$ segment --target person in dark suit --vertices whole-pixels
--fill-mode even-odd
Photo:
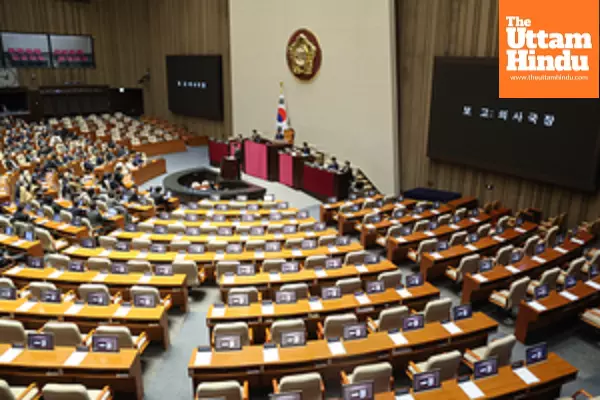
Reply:
[[[162,187],[158,186],[157,187],[156,186],[152,192],[151,190],[150,196],[154,201],[155,205],[158,206],[166,205],[167,201],[162,193]]]
[[[311,151],[310,147],[309,147],[307,142],[303,142],[302,152],[304,156],[309,156],[311,155]]]
[[[90,204],[89,209],[87,213],[87,217],[93,227],[98,227],[103,225],[105,221],[102,215],[98,209],[97,209],[97,204],[94,203]]]
[[[22,204],[18,204],[16,212],[13,214],[12,218],[12,222],[16,222],[17,221],[27,223],[31,222],[31,217],[24,211],[24,207]]]
[[[282,127],[278,127],[277,130],[277,132],[275,136],[275,140],[280,141],[284,140],[284,134],[282,129],[280,128]]]
[[[331,162],[327,167],[327,169],[333,171],[338,171],[339,167],[339,165],[337,162],[336,156],[331,158]]]

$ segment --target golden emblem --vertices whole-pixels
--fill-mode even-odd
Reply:
[[[287,55],[288,65],[293,75],[302,80],[309,80],[313,78],[319,70],[321,62],[321,50],[318,42],[315,36],[309,30],[302,29],[297,31],[290,37],[287,48]]]

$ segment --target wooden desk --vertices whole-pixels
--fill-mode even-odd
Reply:
[[[504,266],[498,265],[489,271],[475,276],[466,273],[463,278],[462,303],[476,303],[482,301],[486,301],[491,294],[493,290],[500,290],[509,287],[511,283],[525,276],[533,278],[537,278],[545,271],[557,265],[561,265],[564,263],[581,255],[585,246],[593,240],[593,236],[586,232],[579,232],[576,239],[583,241],[583,244],[579,244],[570,240],[566,241],[560,247],[560,251],[555,249],[549,248],[538,256],[546,262],[535,261],[532,257],[524,256],[522,260],[511,266],[517,268],[519,272],[514,273]],[[483,283],[478,276],[482,276],[485,280]]]
[[[453,246],[446,250],[439,252],[421,254],[420,270],[424,278],[430,280],[444,275],[447,265],[457,265],[464,256],[477,253],[482,254],[493,254],[501,247],[521,242],[537,230],[537,225],[526,221],[521,227],[507,229],[500,235],[487,236],[480,239],[475,243],[471,245],[461,245]]]
[[[47,383],[71,383],[76,382],[84,385],[89,388],[100,389],[107,385],[117,394],[118,398],[135,398],[139,400],[144,399],[144,393],[140,355],[136,349],[122,349],[117,353],[99,353],[89,352],[83,361],[78,366],[66,366],[65,363],[76,349],[71,347],[58,347],[50,351],[24,349],[12,362],[0,363],[0,375],[13,385],[27,385],[35,381],[41,387]],[[0,355],[10,349],[10,345],[0,344]]]
[[[225,312],[223,316],[213,314],[214,306],[210,306],[207,316],[207,324],[211,332],[215,324],[224,322],[245,321],[254,329],[254,337],[255,343],[262,343],[258,338],[265,339],[265,328],[270,326],[273,321],[290,318],[300,318],[304,320],[307,326],[307,333],[316,332],[318,322],[323,322],[328,315],[354,312],[362,321],[368,317],[377,318],[381,310],[391,306],[402,305],[420,311],[428,301],[438,298],[440,293],[438,289],[426,281],[423,286],[407,289],[410,293],[411,297],[404,297],[395,289],[391,288],[381,293],[366,295],[370,299],[370,304],[360,304],[353,294],[347,294],[338,299],[322,300],[319,296],[320,309],[306,299],[299,299],[295,304],[274,304],[274,314],[265,314],[260,303],[253,303],[245,307],[232,307],[225,305]]]
[[[221,222],[207,221],[190,221],[166,220],[155,218],[151,218],[145,221],[146,222],[156,225],[167,225],[179,223],[187,227],[206,227],[210,226],[221,227],[230,227],[245,226],[249,227],[258,226],[262,226],[266,227],[274,224],[281,225],[295,225],[297,226],[304,223],[314,223],[318,222],[314,218],[310,217],[305,219],[284,219],[277,221],[273,221],[266,219],[257,220],[248,222],[236,221],[225,221]]]
[[[320,220],[326,223],[331,223],[334,219],[334,215],[336,215],[340,207],[346,204],[355,204],[360,205],[367,200],[381,200],[385,197],[381,194],[377,194],[371,197],[364,197],[358,198],[354,200],[346,200],[338,201],[333,203],[325,204],[320,205]]]
[[[16,267],[5,269],[1,275],[11,278],[17,286],[22,287],[32,281],[48,281],[65,290],[75,290],[83,283],[98,283],[105,284],[113,294],[121,292],[125,300],[130,300],[129,288],[136,285],[156,287],[162,296],[171,295],[173,304],[188,312],[188,291],[185,274],[176,274],[172,276],[151,276],[149,280],[142,273],[116,274],[103,274],[97,271],[74,272],[66,271],[60,271],[54,268],[34,269],[21,265]]]
[[[132,178],[136,185],[141,185],[146,182],[156,177],[166,173],[166,161],[162,158],[151,160],[144,165],[140,167],[133,169],[131,173]]]
[[[179,152],[183,152],[187,151],[187,149],[184,140],[180,139],[175,140],[158,142],[159,143],[150,143],[138,145],[131,145],[130,147],[133,151],[145,153],[148,157],[153,156],[166,154]]]
[[[241,218],[242,215],[253,215],[257,218],[264,217],[268,217],[273,211],[280,212],[292,212],[297,213],[299,210],[296,208],[288,208],[284,209],[279,209],[275,210],[267,209],[261,209],[252,211],[244,210],[218,210],[214,209],[212,210],[198,209],[194,210],[190,209],[187,209],[183,212],[186,214],[191,214],[195,215],[208,217],[216,215],[223,215],[228,218]]]
[[[413,200],[405,200],[400,203],[391,203],[385,204],[380,208],[374,208],[362,209],[356,212],[346,213],[338,212],[334,218],[337,217],[338,229],[342,234],[349,232],[354,228],[358,221],[359,225],[362,221],[363,217],[369,214],[377,212],[377,213],[384,214],[391,213],[393,210],[401,205],[408,209],[412,208],[417,203]],[[383,223],[383,221],[377,224],[374,224],[375,229],[383,229],[383,226],[379,227],[378,225]],[[362,230],[359,227],[358,231]]]
[[[303,169],[302,190],[323,201],[330,197],[345,198],[348,196],[350,185],[351,176],[350,172],[344,173],[333,171],[313,165],[305,163]]]
[[[77,240],[89,236],[88,229],[84,226],[77,227],[67,223],[52,221],[29,212],[28,214],[33,218],[32,223],[50,231],[61,237],[64,237],[71,240]],[[16,210],[16,206],[13,204],[5,208],[9,213],[13,214]]]
[[[454,223],[443,225],[432,231],[416,232],[406,236],[400,237],[390,237],[385,243],[387,258],[397,263],[406,260],[409,249],[417,249],[421,241],[429,239],[448,240],[454,233],[464,231],[470,232],[474,231],[480,226],[491,221],[491,217],[486,214],[481,214],[476,218],[465,218],[459,221],[455,225]],[[412,223],[408,219],[417,217],[413,216],[405,216],[398,221],[403,224]],[[426,214],[432,211],[429,210],[421,214]],[[385,241],[385,237],[381,236],[382,241]]]
[[[518,340],[525,343],[527,339],[542,329],[551,325],[555,327],[562,326],[578,318],[579,314],[587,308],[594,307],[600,304],[600,290],[596,289],[581,281],[575,286],[566,291],[579,298],[572,300],[568,299],[555,290],[550,292],[549,296],[536,302],[547,308],[544,310],[538,310],[525,301],[521,301],[516,322],[515,335]],[[600,277],[596,277],[593,281],[600,285]],[[544,330],[544,334],[548,334],[548,330]]]
[[[252,205],[256,204],[262,207],[263,203],[280,203],[284,201],[282,200],[267,201],[263,200],[250,200],[242,201],[233,199],[229,200],[216,200],[204,199],[197,202],[199,204],[211,204],[214,206],[219,205],[242,204],[247,206],[252,204]]]
[[[123,325],[129,327],[133,334],[138,334],[145,330],[151,341],[161,342],[166,350],[169,346],[168,315],[164,305],[159,305],[154,308],[147,308],[131,307],[129,313],[125,316],[114,315],[120,308],[120,304],[111,304],[107,306],[94,306],[84,305],[77,313],[68,310],[76,304],[72,301],[65,301],[59,304],[36,302],[29,310],[19,309],[28,301],[24,297],[16,300],[0,300],[0,314],[22,321],[27,328],[38,329],[47,322],[53,320],[72,322],[76,323],[83,332],[88,332],[97,327],[99,322],[105,322]]]
[[[288,234],[267,234],[259,236],[245,235],[217,236],[219,235],[193,235],[157,234],[153,233],[149,234],[142,232],[127,232],[120,230],[114,231],[109,235],[120,240],[131,240],[137,238],[146,238],[154,242],[159,242],[169,243],[175,239],[180,240],[189,241],[192,243],[207,243],[213,240],[226,241],[230,243],[244,243],[250,240],[276,241],[281,242],[291,239],[308,239],[317,238],[330,235],[337,235],[337,230],[329,228],[322,231],[312,232],[299,232]]]
[[[24,252],[32,256],[43,256],[44,254],[43,248],[39,240],[32,241],[28,241],[24,240],[17,236],[8,236],[0,233],[0,245],[6,247],[10,250],[13,250],[19,252]]]
[[[496,376],[486,378],[474,381],[485,395],[482,399],[535,399],[542,400],[559,398],[562,385],[575,379],[578,373],[577,369],[554,353],[549,353],[547,361],[526,367],[541,381],[530,385],[525,384],[513,371],[511,366],[500,367]],[[411,393],[415,400],[466,400],[470,399],[459,386],[456,380],[443,381],[440,389],[427,391],[419,393]],[[376,394],[375,400],[395,400],[394,392]]]
[[[319,372],[324,379],[339,379],[339,370],[351,370],[354,366],[384,361],[392,362],[395,368],[404,369],[411,360],[417,362],[427,359],[431,355],[456,349],[461,350],[486,344],[488,334],[495,332],[498,326],[497,322],[483,313],[475,312],[472,318],[455,322],[462,332],[452,336],[439,322],[426,324],[422,330],[402,333],[409,343],[396,345],[387,332],[378,332],[370,334],[366,339],[351,341],[343,341],[346,353],[341,355],[332,355],[326,340],[318,340],[308,341],[306,346],[279,349],[279,361],[265,362],[263,355],[263,345],[244,346],[241,351],[223,352],[212,351],[210,365],[196,365],[195,360],[198,349],[194,349],[188,366],[189,374],[192,378],[194,387],[200,382],[232,379],[249,380],[250,386],[270,386],[272,378],[278,378],[285,375],[310,372]]]

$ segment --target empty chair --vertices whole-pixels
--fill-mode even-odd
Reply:
[[[327,256],[323,255],[315,255],[307,257],[304,263],[304,268],[307,269],[313,269],[319,267],[324,268],[326,262],[328,258]]]
[[[16,287],[11,279],[6,277],[0,277],[0,288],[16,288]]]
[[[212,399],[235,400],[248,400],[248,388],[246,384],[243,388],[236,380],[228,380],[230,381],[210,382],[203,382],[198,385],[196,389],[196,399]]]
[[[49,282],[33,281],[35,282],[31,282],[27,285],[27,289],[31,294],[32,296],[37,298],[40,299],[43,292],[47,290],[57,290],[56,286],[53,283]]]
[[[451,221],[451,215],[449,214],[445,214],[438,217],[437,221],[439,225],[446,225],[450,223]]]
[[[283,232],[283,224],[274,224],[267,226],[266,232],[269,234],[279,234]]]
[[[462,356],[458,350],[453,351],[431,356],[427,361],[419,363],[409,362],[409,366],[407,372],[411,380],[415,373],[426,372],[438,369],[440,370],[440,381],[455,379],[458,372],[458,369]]]
[[[274,393],[300,392],[302,400],[303,399],[323,400],[324,387],[322,379],[320,374],[316,372],[311,372],[307,373],[283,376],[277,385],[275,381]]]
[[[557,235],[560,228],[557,224],[548,230],[544,239],[546,246],[550,248],[554,247]]]
[[[277,208],[277,202],[273,201],[264,201],[262,204],[262,208],[266,210],[271,209],[273,209]]]
[[[336,235],[327,235],[320,237],[318,240],[318,246],[320,247],[331,246],[335,246],[337,237]]]
[[[463,278],[466,273],[475,274],[479,267],[479,262],[481,258],[479,254],[471,254],[473,255],[464,256],[461,260],[457,269],[450,266],[448,266],[445,273],[447,277],[458,283],[462,282]]]
[[[187,240],[183,240],[175,239],[170,242],[169,246],[171,251],[175,252],[182,251],[182,250],[187,251],[187,248],[191,245],[191,241]]]
[[[526,241],[523,247],[523,251],[525,256],[532,257],[535,253],[535,248],[540,239],[539,236],[535,235],[530,237],[526,240]]]
[[[69,256],[64,255],[60,254],[51,254],[46,257],[45,264],[48,267],[58,269],[65,269],[69,266],[68,265],[71,260]]]
[[[111,397],[111,389],[107,386],[100,390],[87,389],[84,385],[78,384],[52,384],[48,383],[42,389],[43,400],[103,400]]]
[[[172,224],[169,224],[167,227],[167,232],[170,234],[184,234],[186,230],[186,228],[184,224],[176,223]]]
[[[186,285],[194,287],[200,285],[200,280],[199,275],[198,266],[195,261],[189,260],[177,260],[172,263],[173,274],[186,274]]]
[[[365,259],[368,253],[363,250],[358,251],[350,252],[345,255],[344,262],[345,265],[361,265],[365,263]]]
[[[256,287],[252,286],[248,286],[250,287],[236,287],[232,288],[227,292],[227,296],[239,294],[244,294],[248,295],[248,301],[251,303],[255,303],[259,301],[259,293]]]
[[[351,294],[362,290],[362,280],[358,277],[340,279],[336,281],[335,285],[340,288],[342,294]]]
[[[119,325],[101,325],[96,328],[94,333],[100,335],[110,335],[117,336],[118,340],[118,344],[119,348],[139,348],[139,345],[144,343],[136,343],[138,337],[132,335],[128,327]],[[147,339],[146,342],[147,345]]]
[[[346,214],[354,212],[352,210],[354,206],[354,203],[350,202],[348,203],[346,203],[339,208],[339,213]]]
[[[513,307],[518,305],[525,297],[530,278],[524,277],[514,282],[510,285],[509,290],[493,291],[489,298],[489,301],[506,310],[511,310]]]
[[[264,260],[262,267],[262,271],[267,273],[276,272],[278,273],[281,272],[282,266],[285,263],[285,259],[272,259],[268,260]]]
[[[45,205],[42,207],[43,213],[45,218],[52,220],[54,216],[54,211],[51,206]]]
[[[509,226],[510,216],[506,215],[498,219],[497,223],[497,227],[501,228],[502,229],[507,229]]]
[[[491,229],[491,224],[487,223],[482,225],[477,229],[477,233],[478,237],[483,237],[488,236]]]
[[[181,221],[185,219],[185,211],[181,209],[178,209],[171,212],[171,216],[174,220]],[[183,225],[181,224],[174,224],[177,226]]]
[[[393,372],[392,365],[387,362],[383,362],[379,363],[356,366],[352,373],[346,377],[344,372],[342,372],[342,383],[355,383],[367,381],[373,381],[375,393],[389,392],[393,385]]]
[[[326,317],[324,323],[319,331],[319,336],[326,339],[333,338],[339,338],[343,336],[343,329],[344,325],[349,324],[357,323],[357,318],[355,314],[351,313],[347,313],[345,314],[331,315]],[[321,327],[320,322],[318,324],[319,328]]]
[[[457,209],[454,214],[456,216],[458,216],[458,219],[461,220],[465,218],[467,211],[467,209],[463,207],[458,209]]]
[[[374,223],[374,219],[375,220],[379,217],[379,213],[378,212],[374,212],[368,214],[363,217],[362,222],[363,225],[368,224]]]
[[[87,298],[90,293],[104,293],[109,298],[111,297],[110,292],[107,286],[103,284],[88,283],[82,284],[77,288],[77,293],[79,298],[87,302]]]
[[[379,314],[379,318],[375,320],[368,318],[369,327],[374,331],[388,331],[394,329],[401,329],[404,318],[410,315],[409,307],[403,306],[396,306],[392,307],[382,310]]]
[[[201,202],[199,203],[198,204],[198,208],[202,210],[212,210],[214,207],[215,206],[211,203],[207,203]]]
[[[99,243],[100,247],[107,249],[111,249],[111,250],[115,248],[118,242],[116,238],[108,236],[100,236],[99,239]]]
[[[207,244],[207,251],[212,252],[221,251],[225,251],[226,248],[228,244],[228,242],[219,240],[210,240]]]
[[[292,283],[290,284],[285,284],[281,286],[280,290],[283,291],[294,292],[296,295],[296,299],[305,299],[309,297],[309,289],[307,284],[305,283]]]
[[[135,285],[130,288],[130,298],[133,299],[137,296],[140,295],[152,296],[156,305],[161,304],[162,301],[159,290],[155,287],[147,286]]]
[[[423,312],[425,321],[425,323],[448,320],[450,319],[450,312],[452,305],[452,301],[448,298],[444,298],[440,299],[432,300],[427,303]]]
[[[87,265],[88,269],[96,271],[110,271],[112,263],[111,263],[110,259],[101,257],[90,257],[87,261]]]
[[[54,333],[54,344],[58,346],[75,347],[83,344],[83,336],[82,336],[78,326],[72,322],[66,322],[50,321],[45,323],[41,330],[46,333]]]
[[[26,332],[22,323],[18,320],[0,319],[0,343],[5,344],[12,344],[17,343],[22,344],[26,344],[27,340]]]
[[[130,260],[127,262],[128,272],[133,273],[152,273],[152,266],[150,262],[149,261],[141,260]]]
[[[2,379],[0,379],[0,399],[7,400],[30,400],[38,398],[39,390],[36,384],[34,382],[28,386],[22,386],[8,385],[8,383]]]
[[[292,239],[287,239],[284,244],[284,248],[289,249],[300,249],[302,245],[303,239],[301,238],[294,238]]]
[[[216,235],[216,234],[218,231],[218,227],[214,226],[201,226],[200,229],[201,234],[208,235]]]
[[[251,343],[250,336],[248,324],[244,322],[234,322],[230,323],[219,323],[215,324],[213,331],[213,336],[220,335],[239,335],[241,339],[241,346],[247,346]]]
[[[45,229],[35,228],[34,231],[36,236],[40,241],[45,251],[52,252],[57,252],[68,246],[68,242],[60,240],[55,240],[49,232]]]
[[[496,358],[498,367],[504,366],[510,364],[512,352],[516,342],[516,337],[512,334],[491,341],[487,346],[484,346],[473,349],[467,349],[464,354],[464,361],[472,368],[474,363],[481,360],[485,360],[494,357]]]
[[[248,251],[264,251],[266,243],[265,240],[248,240],[245,245],[245,250]]]
[[[399,268],[398,270],[383,272],[378,275],[377,279],[383,282],[386,289],[395,288],[401,285],[402,281],[402,276],[403,276],[402,272]]]
[[[377,243],[385,247],[387,244],[389,238],[402,236],[402,230],[403,226],[402,224],[398,224],[390,227],[388,229],[385,236],[377,239]]]
[[[60,218],[63,223],[71,224],[73,217],[71,212],[65,210],[61,210],[59,213]]]
[[[134,250],[149,250],[153,242],[149,239],[143,238],[133,238],[131,242],[131,249]]]
[[[430,208],[430,203],[427,201],[420,201],[416,203],[415,208],[419,208],[426,209]]]
[[[372,199],[367,199],[363,202],[362,207],[362,209],[371,209],[376,207],[376,200]]]
[[[566,271],[561,270],[559,275],[557,278],[557,284],[564,285],[566,277],[570,275],[574,276],[577,278],[581,277],[582,273],[582,268],[584,265],[586,260],[585,257],[580,257],[571,261]]]
[[[137,226],[137,230],[141,232],[148,233],[152,233],[154,229],[154,225],[152,223],[146,222],[140,222]]]
[[[15,229],[15,234],[18,236],[23,236],[25,232],[31,230],[32,226],[30,224],[19,221],[14,221],[13,225]]]
[[[438,240],[434,238],[435,239],[430,239],[424,240],[420,242],[418,247],[416,253],[413,253],[414,261],[418,263],[420,262],[423,254],[436,251],[438,242]]]
[[[527,288],[527,293],[530,295],[534,295],[534,290],[539,286],[548,285],[549,290],[553,290],[556,288],[557,280],[561,272],[561,267],[556,267],[550,269],[543,272],[539,281],[537,280],[532,280],[529,284]]]
[[[314,223],[312,222],[305,222],[307,223],[302,223],[298,225],[298,232],[303,232],[312,231],[314,228]]]
[[[413,227],[413,233],[425,231],[427,230],[430,222],[429,220],[420,220],[416,222]]]
[[[498,250],[494,259],[494,265],[509,265],[511,260],[511,255],[514,248],[514,246],[512,245],[508,245],[503,247]]]
[[[246,226],[240,225],[235,228],[236,235],[249,235],[251,227],[250,226]]]
[[[231,273],[236,274],[240,263],[239,261],[219,261],[216,265],[215,270],[217,279],[221,278],[220,277],[226,273]]]
[[[273,322],[269,331],[268,336],[270,336],[270,341],[275,343],[279,345],[281,344],[281,337],[282,333],[289,332],[303,331],[306,332],[306,328],[304,320],[301,317],[296,319],[292,319],[278,320]]]
[[[230,202],[228,205],[231,210],[242,210],[246,207],[244,203],[238,202]]]
[[[452,234],[450,239],[449,241],[449,245],[450,247],[464,244],[466,241],[468,233],[464,231],[460,231],[462,232],[456,232]]]

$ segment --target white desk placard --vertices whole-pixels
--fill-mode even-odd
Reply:
[[[586,285],[590,287],[591,287],[596,290],[600,290],[600,284],[597,283],[597,282],[590,280],[589,280],[585,282],[585,286]]]
[[[434,252],[430,253],[430,254],[434,259],[439,260],[443,258],[443,256],[438,252]]]
[[[565,291],[562,291],[558,294],[570,301],[575,301],[579,299],[579,297],[569,292]]]
[[[276,282],[281,280],[281,274],[276,272],[275,273],[271,272],[273,273],[269,273],[269,280],[272,282]]]
[[[64,363],[65,366],[79,366],[83,361],[89,353],[85,351],[74,351],[68,358]]]
[[[499,242],[503,242],[506,240],[503,237],[499,236],[495,236],[497,235],[493,236],[492,235],[492,239]]]
[[[175,261],[184,261],[186,257],[186,253],[177,253],[175,256]]]
[[[152,275],[142,275],[138,281],[138,283],[149,283],[151,281],[152,277]]]
[[[215,253],[214,257],[212,258],[216,261],[224,260],[225,256],[225,254],[223,254]]]
[[[265,363],[279,361],[279,350],[276,346],[272,348],[263,348],[263,358]]]
[[[370,270],[364,265],[360,264],[361,265],[355,265],[356,270],[360,273],[366,273]]]
[[[522,272],[519,269],[511,265],[508,265],[504,267],[513,274],[516,274]]]
[[[195,358],[194,363],[197,366],[206,366],[211,364],[212,356],[212,352],[210,351],[198,351]]]
[[[315,269],[315,275],[319,278],[324,278],[328,276],[327,271],[325,269],[319,268],[321,269]]]
[[[72,306],[68,308],[65,312],[66,315],[76,315],[83,309],[84,305],[82,304],[73,304]]]
[[[541,304],[537,301],[534,300],[527,303],[528,305],[538,311],[544,311],[548,309],[543,305]]]
[[[332,342],[328,342],[328,345],[330,352],[333,356],[346,354],[346,351],[344,346],[342,342],[338,340],[339,341]]]
[[[54,270],[50,275],[49,273],[48,278],[52,279],[59,278],[62,274],[63,276],[64,271],[58,270]]]
[[[335,253],[339,252],[338,248],[335,246],[328,246],[328,251],[331,253]]]
[[[289,224],[296,224],[299,222],[295,219],[289,219]]]
[[[584,245],[585,242],[582,240],[578,238],[571,238],[570,241],[579,245]]]
[[[109,257],[112,251],[113,250],[107,249],[105,249],[97,255],[100,257]]]
[[[389,338],[393,341],[395,345],[405,345],[409,343],[405,336],[404,336],[402,332],[398,331],[399,332],[389,333],[388,331],[388,334]]]
[[[415,400],[412,394],[408,393],[409,394],[406,394],[395,396],[395,400]]]
[[[131,307],[120,306],[114,314],[113,316],[116,317],[126,317],[130,311],[131,309]]]
[[[547,263],[545,262],[547,261],[543,258],[538,256],[534,256],[533,255],[532,260],[537,262],[541,264]]]
[[[400,243],[404,243],[408,241],[403,237],[396,237],[398,238],[394,238]]]
[[[24,267],[16,266],[7,271],[6,272],[5,274],[14,275],[15,275],[22,271]]]
[[[430,231],[425,231],[423,232],[426,236],[431,237],[432,237],[436,236],[434,232]]]
[[[461,328],[460,328],[453,322],[449,322],[441,325],[445,329],[452,335],[458,334],[463,332]]]
[[[235,275],[230,275],[224,274],[222,278],[223,283],[226,284],[233,284],[235,281]]]
[[[24,349],[22,348],[10,348],[4,352],[0,357],[0,363],[9,363],[11,362],[18,356],[22,353]]]
[[[467,396],[471,399],[478,399],[484,397],[485,397],[485,395],[481,389],[477,386],[475,382],[474,382],[470,380],[465,382],[459,383],[459,386]]]
[[[436,209],[432,209],[431,212],[432,214],[437,215],[441,212],[440,211]]]
[[[526,229],[520,227],[516,227],[515,230],[520,233],[525,233],[526,231]]]
[[[297,257],[302,257],[303,255],[303,254],[302,250],[298,249],[293,249],[292,252],[292,256]]]
[[[225,314],[225,307],[223,306],[213,306],[211,312],[211,317],[223,317]]]
[[[474,223],[479,223],[480,221],[479,219],[475,218],[470,218],[470,222],[471,221]]]
[[[526,366],[519,368],[513,370],[513,371],[522,381],[528,385],[535,383],[540,382],[539,378],[536,377]]]
[[[458,225],[454,224],[450,224],[449,227],[454,230],[457,230],[461,228]]]
[[[98,273],[92,278],[92,282],[102,282],[106,279],[107,275],[106,273]]]
[[[26,301],[16,309],[17,311],[21,312],[25,312],[29,310],[34,307],[37,303],[38,302],[30,301]]]
[[[469,244],[464,247],[471,251],[477,251],[478,249],[477,247],[472,244]]]
[[[562,254],[564,254],[568,253],[568,250],[565,249],[559,246],[560,247],[556,247],[553,249]]]
[[[11,243],[11,246],[19,247],[26,243],[28,241],[21,239],[20,239]]]
[[[359,295],[355,295],[355,297],[359,304],[364,305],[369,304],[372,302],[366,293],[362,293]]]
[[[318,311],[323,309],[323,305],[320,299],[318,299],[313,301],[309,300],[309,306],[312,312],[313,311]]]
[[[486,277],[478,273],[479,274],[475,274],[471,276],[478,281],[484,283],[482,282],[486,282],[489,280]]]
[[[408,298],[413,296],[411,292],[407,289],[406,288],[402,288],[400,289],[396,289],[396,291],[400,297],[404,298]]]
[[[281,233],[275,233],[274,236],[274,238],[280,240],[284,238],[284,235]]]
[[[266,314],[269,315],[274,314],[274,304],[272,303],[268,303],[270,304],[261,304],[261,308],[262,314]]]
[[[136,256],[135,258],[139,260],[145,260],[147,257],[148,253],[145,251],[140,251]]]
[[[257,259],[264,259],[265,255],[264,251],[255,251],[254,254],[254,258]]]

